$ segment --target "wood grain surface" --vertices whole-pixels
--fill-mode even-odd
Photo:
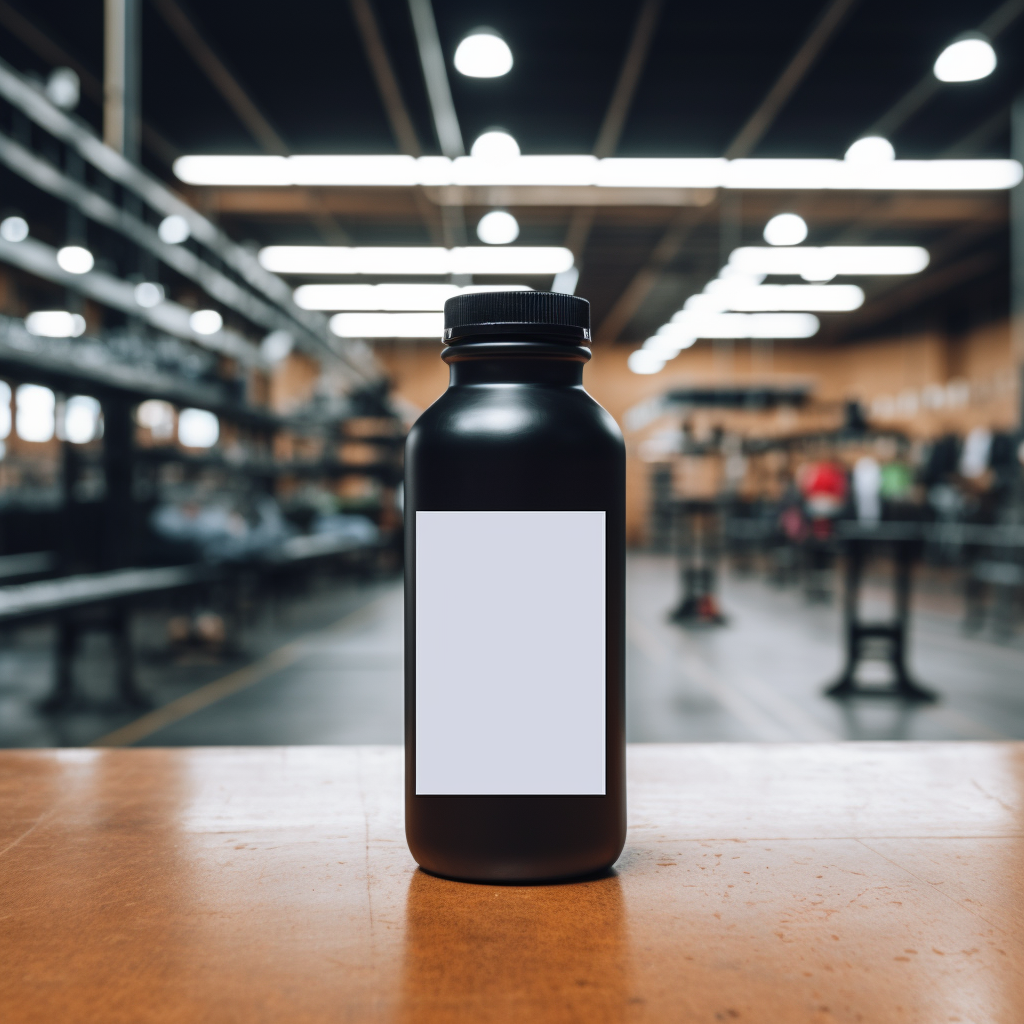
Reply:
[[[625,853],[610,876],[571,885],[471,886],[419,873],[406,850],[402,825],[401,751],[397,748],[246,748],[0,752],[0,1022],[291,1024],[358,1021],[435,1022],[833,1022],[1020,1022],[1024,1012],[1024,744],[852,744],[637,746],[630,750],[631,830]]]

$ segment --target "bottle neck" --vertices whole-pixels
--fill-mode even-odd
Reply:
[[[489,340],[485,341],[468,341],[448,346],[441,355],[450,368],[450,386],[515,383],[553,386],[581,386],[583,366],[591,357],[590,349],[582,346],[532,341]]]

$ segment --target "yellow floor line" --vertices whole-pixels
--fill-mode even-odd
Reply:
[[[351,626],[357,617],[365,617],[377,604],[394,595],[387,593],[344,616],[327,629],[312,633],[286,644],[260,659],[143,715],[139,718],[89,743],[88,747],[120,747],[129,746],[167,726],[242,690],[293,664],[308,651],[312,641],[321,640],[343,627]]]

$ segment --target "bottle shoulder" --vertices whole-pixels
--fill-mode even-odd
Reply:
[[[419,418],[410,430],[410,446],[439,441],[498,444],[547,438],[553,443],[582,442],[623,445],[622,434],[613,417],[581,387],[556,387],[516,384],[510,385],[451,386]]]

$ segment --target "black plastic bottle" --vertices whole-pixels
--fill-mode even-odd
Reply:
[[[621,433],[611,416],[582,389],[582,372],[590,354],[589,302],[570,295],[533,292],[496,292],[459,296],[445,302],[444,360],[450,365],[450,387],[414,424],[406,445],[406,832],[411,853],[425,870],[451,878],[480,881],[538,881],[586,875],[612,866],[625,840],[624,608],[625,451]]]

